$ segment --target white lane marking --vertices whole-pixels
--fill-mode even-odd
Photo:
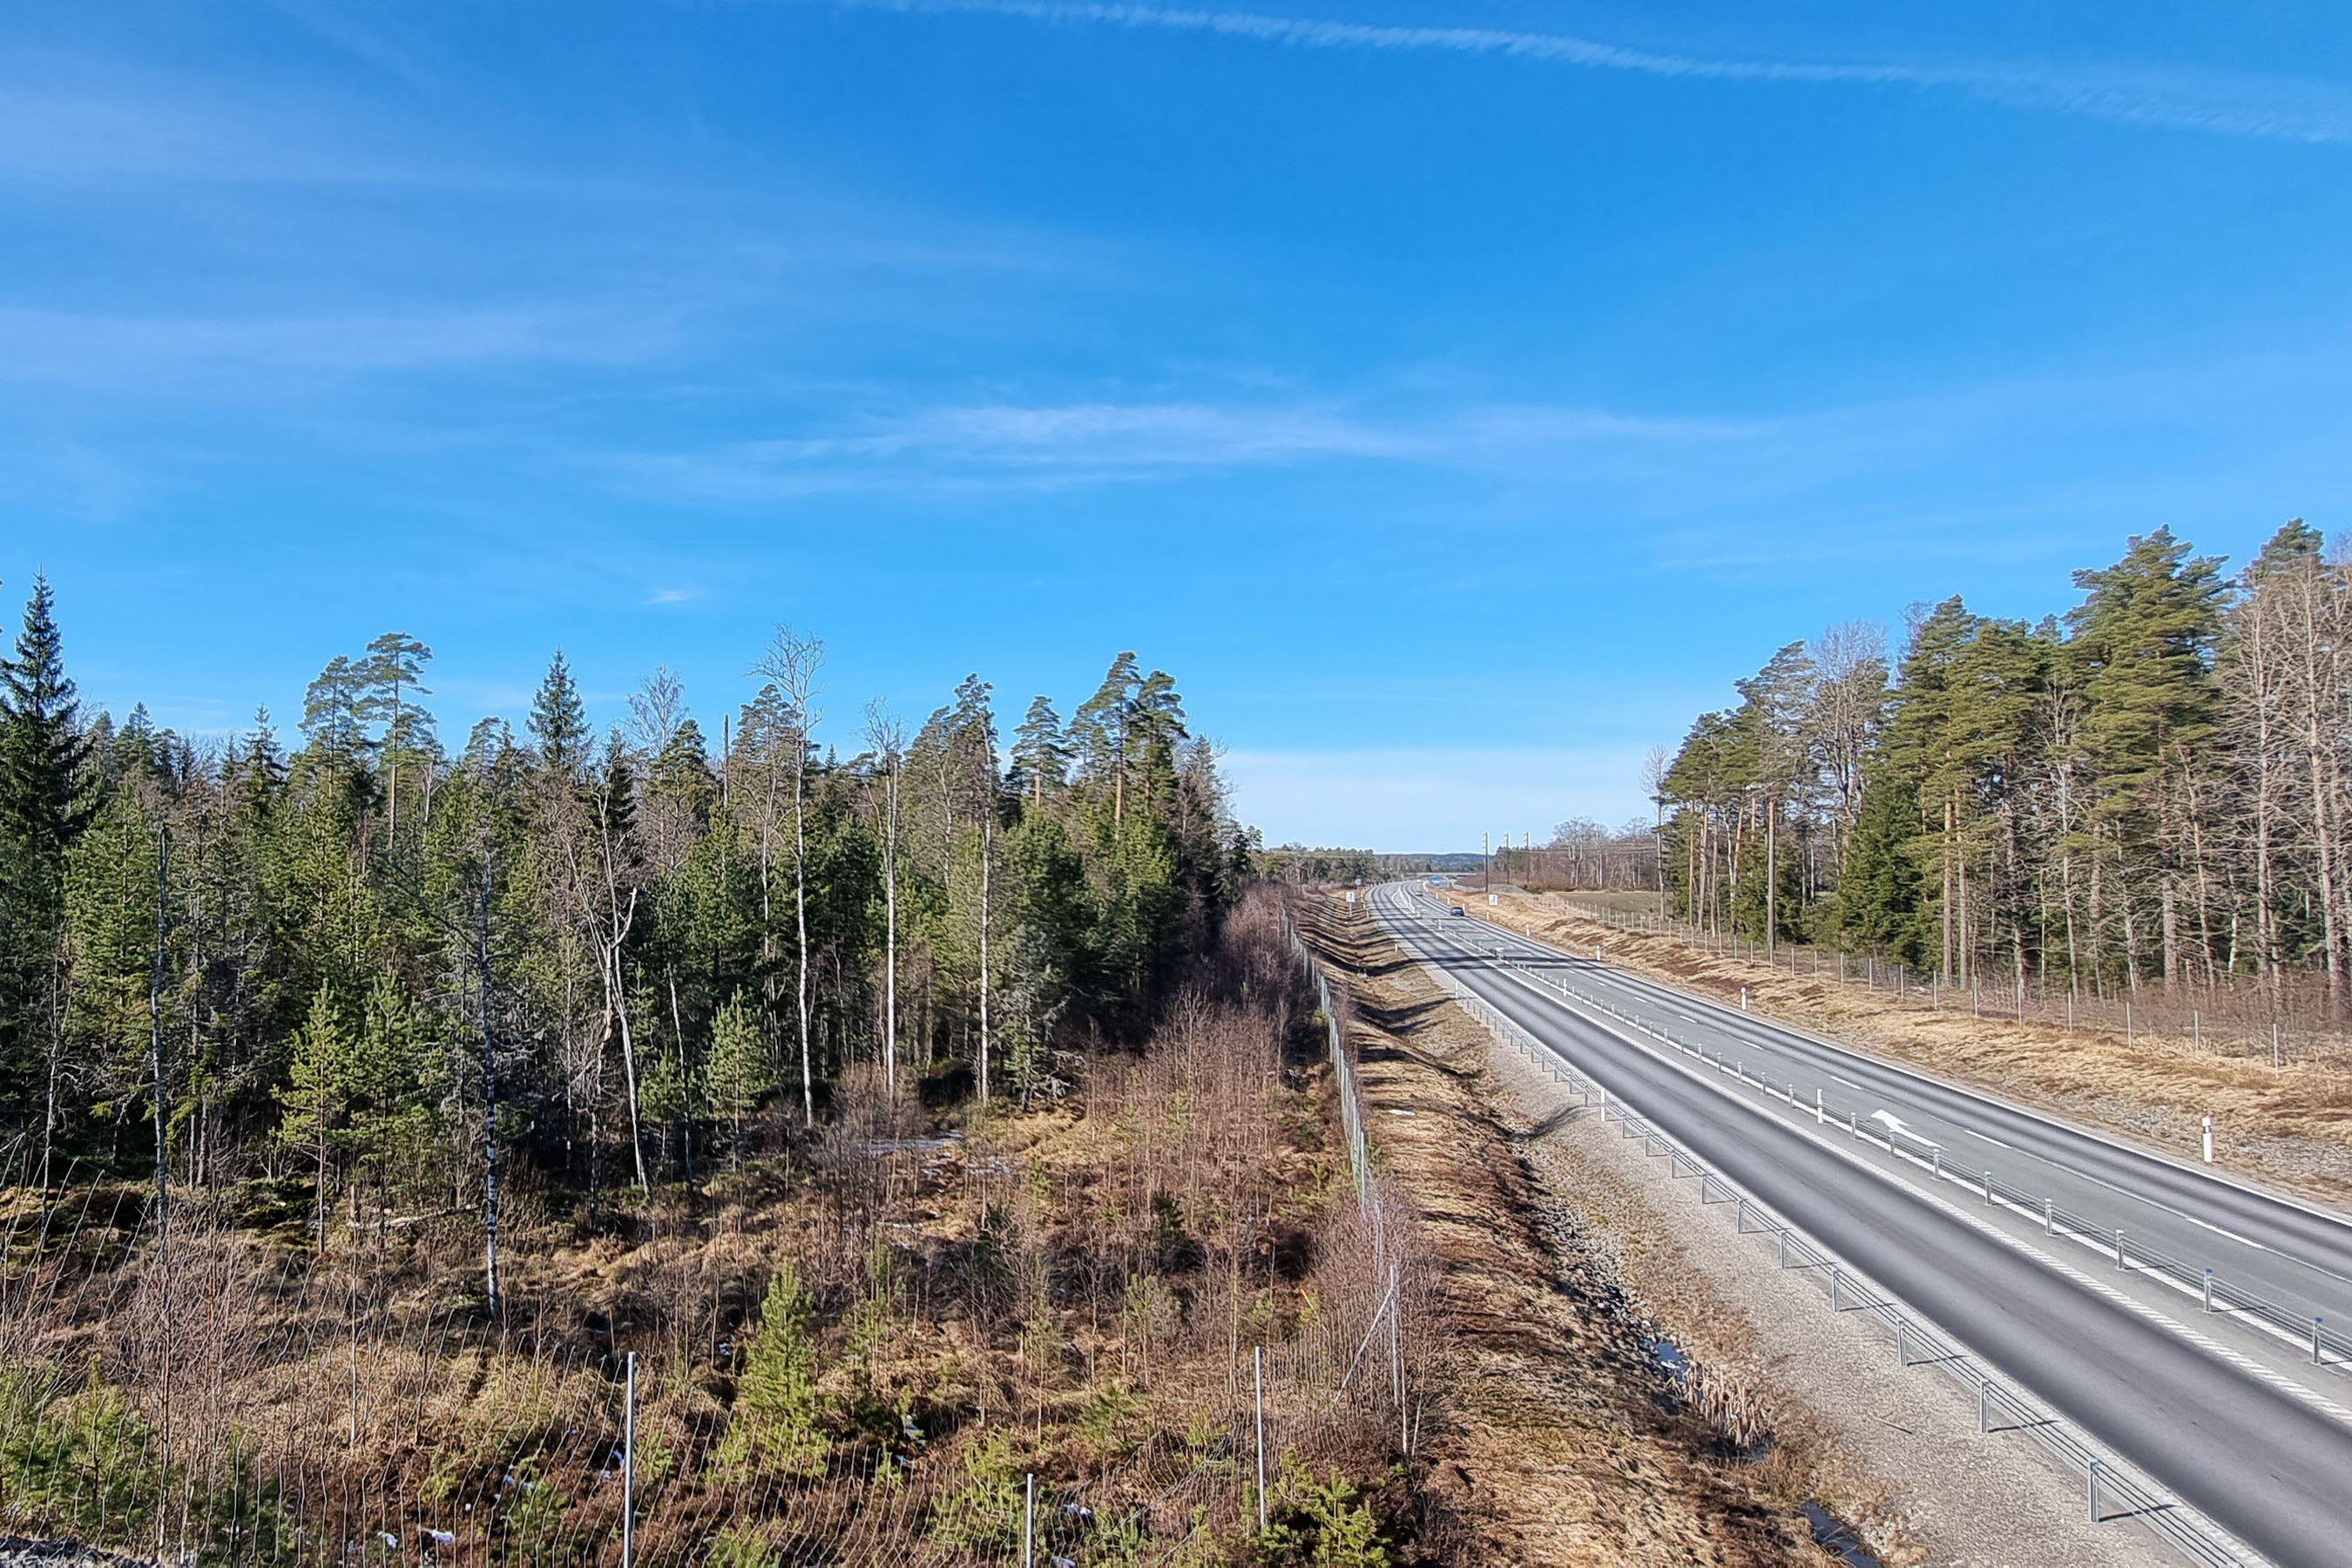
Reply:
[[[1963,1126],[1958,1130],[1968,1135],[2004,1149],[2013,1149],[2013,1145]]]
[[[1902,1119],[1886,1110],[1882,1110],[1873,1112],[1869,1119],[1882,1123],[1894,1132],[1904,1136],[1928,1148],[1940,1148],[1938,1144],[1927,1140],[1910,1131]]]
[[[2266,1369],[2226,1347],[2219,1345],[2097,1280],[2081,1275],[2068,1266],[2046,1256],[1970,1214],[1882,1171],[1834,1142],[1806,1130],[1795,1129],[1800,1135],[1811,1139],[1828,1152],[1867,1173],[1891,1182],[1949,1215],[1964,1220],[1999,1239],[2098,1292],[2112,1297],[2124,1305],[2160,1325],[2175,1330],[2186,1338],[2264,1381],[2315,1403],[2322,1412],[2352,1426],[2352,1414],[2309,1390]],[[2103,1462],[2117,1472],[2134,1477],[2137,1483],[2158,1497],[2167,1499],[2180,1517],[2192,1521],[2200,1532],[2235,1560],[2251,1564],[2265,1564],[2270,1561],[2253,1551],[2208,1516],[2180,1500],[2178,1493],[2160,1483],[2071,1421],[2078,1442],[2107,1456]],[[1850,1275],[1887,1302],[1905,1306],[1915,1319],[1931,1324],[1934,1320],[1871,1279],[1867,1271],[1842,1259]],[[1507,1017],[1465,985],[1454,991],[1454,995],[1474,1000],[1495,1015],[1494,1020],[1482,1020],[1492,1034],[1501,1038]],[[1622,1031],[1614,1031],[1665,1065],[1692,1079],[1706,1081],[1694,1068],[1623,1035]],[[2023,1385],[2009,1378],[1970,1348],[1952,1336],[1993,1378],[2013,1389]],[[1758,1115],[1771,1114],[1769,1110],[1738,1096],[1724,1096]],[[1569,1060],[1565,1051],[1528,1036],[1530,1042],[1545,1051]],[[1806,1233],[1812,1245],[1833,1258],[1837,1253]],[[2046,1411],[2047,1403],[2037,1398],[2017,1400],[2025,1409],[2039,1402]],[[1756,1200],[1768,1212],[1773,1212],[1769,1204]],[[2066,1418],[2053,1415],[2053,1419],[2063,1422]],[[1738,1190],[1738,1184],[1729,1184]]]
[[[2028,1120],[2069,1137],[2082,1138],[2136,1159],[2148,1160],[2170,1167],[2176,1173],[2214,1183],[2245,1196],[2284,1207],[2338,1227],[2352,1224],[2343,1213],[2323,1208],[2293,1194],[2266,1188],[2226,1172],[2200,1168],[2166,1150],[2146,1147],[1983,1092],[1917,1068],[1874,1057],[1856,1048],[1791,1026],[1774,1026],[1797,1041],[1864,1064],[1893,1078],[1937,1087],[1974,1100],[1998,1111]],[[2032,1156],[2124,1195],[2189,1219],[2196,1217],[2043,1155]],[[1613,984],[1669,996],[1680,994],[1672,985],[1629,973],[1612,973],[1608,978]],[[2284,1249],[2265,1247],[2304,1267],[2337,1280],[2352,1278]],[[1745,1022],[1745,1016],[1726,1011],[1726,1026]]]
[[[2137,1148],[2113,1138],[1895,1064],[1870,1060],[1871,1067],[1895,1080],[1898,1089],[1907,1088],[1905,1079],[1949,1090],[2000,1112],[2012,1114],[2068,1135],[2082,1138],[2134,1157],[2148,1159],[2252,1197],[2338,1225],[2346,1223],[2340,1215],[2327,1214],[2293,1197],[2258,1188],[2219,1173],[2190,1170],[2163,1152]],[[2210,1222],[2189,1211],[2045,1153],[2027,1150],[2027,1157],[2064,1174],[2279,1258],[2329,1279],[2347,1280],[2352,1278],[2300,1254],[2260,1242]],[[1858,1055],[1848,1047],[1792,1029],[1785,1031],[1796,1041],[1850,1058]],[[1801,1065],[1802,1055],[1777,1042],[1743,1034],[1738,1037],[1759,1050],[1778,1051]],[[1638,986],[1667,996],[1672,990],[1657,982],[1618,980],[1627,990]],[[2017,1147],[1965,1128],[1964,1131],[2015,1152]],[[1746,1020],[1734,1016],[1715,1024],[1727,1029]],[[1851,1087],[1863,1089],[1833,1072],[1830,1075]],[[1695,1023],[1708,1022],[1683,1015]]]
[[[2272,1247],[2191,1215],[2184,1215],[2180,1216],[2189,1219],[2191,1223],[2252,1247],[2267,1252],[2275,1251]]]
[[[2166,1315],[2158,1309],[2065,1263],[1966,1208],[1918,1186],[1901,1174],[1872,1163],[1841,1143],[1784,1119],[1740,1096],[1725,1094],[1722,1098],[1772,1120],[1849,1164],[1905,1191],[2074,1282],[2347,1427],[2352,1427],[2352,1411],[2290,1377]],[[1686,1065],[1618,1030],[1619,1037],[1660,1062],[1698,1083],[1711,1082]],[[1881,1111],[1876,1115],[1899,1127],[1899,1121]],[[2148,1276],[2162,1284],[2179,1284],[2161,1276]]]

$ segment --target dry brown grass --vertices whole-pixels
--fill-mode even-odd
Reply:
[[[1431,1268],[1429,1333],[1447,1347],[1446,1408],[1425,1452],[1430,1488],[1477,1525],[1487,1561],[1521,1564],[1825,1563],[1796,1510],[1804,1498],[1822,1498],[1849,1517],[1869,1517],[1885,1497],[1807,1410],[1778,1394],[1759,1363],[1745,1315],[1717,1300],[1635,1194],[1592,1173],[1565,1194],[1530,1164],[1531,1129],[1508,1089],[1484,1068],[1486,1034],[1346,906],[1325,902],[1317,941],[1345,973],[1370,1130],[1384,1169],[1412,1209]],[[1651,1341],[1668,1331],[1698,1363],[1694,1386],[1679,1388],[1661,1366]]]
[[[1426,1562],[1444,1522],[1391,1477],[1388,1436],[1399,1425],[1385,1377],[1337,1391],[1381,1292],[1362,1215],[1351,1199],[1329,1078],[1270,898],[1234,916],[1227,963],[1178,1006],[1145,1050],[1097,1056],[1066,1100],[934,1114],[862,1079],[841,1086],[839,1121],[688,1194],[658,1194],[633,1222],[583,1226],[520,1203],[505,1247],[506,1321],[487,1322],[476,1300],[478,1238],[461,1226],[335,1230],[323,1255],[238,1229],[189,1194],[166,1256],[113,1223],[141,1194],[90,1194],[91,1222],[44,1249],[12,1235],[0,1276],[0,1372],[31,1372],[70,1392],[91,1365],[140,1412],[139,1462],[248,1450],[309,1539],[415,1548],[427,1529],[455,1536],[430,1550],[438,1564],[614,1557],[622,1352],[638,1354],[642,1562],[700,1561],[721,1531],[755,1544],[749,1562],[1003,1563],[1010,1491],[1030,1472],[1072,1555],[1094,1556],[1081,1520],[1142,1520],[1161,1551],[1185,1542],[1198,1564],[1245,1558],[1252,1350],[1266,1345],[1274,1440],[1375,1490],[1402,1562]],[[769,1278],[787,1260],[806,1289],[824,1458],[812,1468],[730,1471],[721,1460]],[[20,1525],[130,1532],[9,1496]]]
[[[1969,1016],[1963,1007],[1932,1008],[1914,994],[1907,998],[1695,947],[1669,935],[1622,930],[1576,910],[1566,896],[1497,889],[1498,906],[1464,900],[1472,913],[1587,953],[1601,942],[1611,963],[1734,1005],[1746,987],[1752,1010],[1847,1044],[2183,1155],[2199,1153],[2201,1116],[2213,1116],[2220,1163],[2335,1205],[2352,1203],[2352,1062],[2338,1053],[2318,1054],[2274,1071],[2268,1060],[2197,1049],[2188,1037],[2137,1030],[2128,1041],[2118,1032]]]

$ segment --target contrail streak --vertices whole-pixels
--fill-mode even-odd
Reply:
[[[834,0],[842,8],[921,14],[995,16],[1055,25],[1089,25],[1210,34],[1288,47],[1381,51],[1434,51],[1517,58],[1582,68],[1698,80],[1873,85],[1954,91],[2000,104],[2156,127],[2313,142],[2352,141],[2352,98],[2330,85],[2200,73],[1999,63],[1979,65],[1806,62],[1706,58],[1628,48],[1570,35],[1477,27],[1368,25],[1254,13],[1056,0]]]

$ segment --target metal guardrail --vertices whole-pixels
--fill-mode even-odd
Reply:
[[[2297,1346],[2308,1345],[2314,1366],[2352,1369],[2352,1334],[2326,1325],[2325,1316],[2297,1312],[2252,1289],[2217,1277],[2211,1268],[2189,1264],[2133,1240],[2125,1227],[2106,1227],[2057,1205],[2053,1199],[1999,1180],[1991,1172],[1947,1164],[1940,1145],[1899,1130],[1872,1127],[1850,1108],[1841,1116],[1828,1104],[1826,1090],[1818,1090],[1812,1107],[1820,1121],[1843,1126],[1854,1139],[1881,1148],[1970,1192],[1981,1194],[1987,1205],[2005,1206],[2042,1222],[2046,1235],[2076,1242],[2115,1262],[2118,1269],[2150,1274],[2199,1299],[2204,1310],[2249,1317]],[[1631,1013],[1566,981],[1531,970],[1497,947],[1495,960],[1557,990],[1799,1110],[1806,1109],[1793,1084],[1775,1083],[1746,1071],[1743,1058],[1730,1058],[1675,1036],[1670,1028]]]
[[[1833,1312],[1861,1312],[1885,1331],[1901,1367],[1933,1366],[1977,1397],[1979,1433],[2021,1432],[2084,1479],[2088,1515],[2093,1523],[2136,1518],[2191,1563],[2216,1568],[2252,1568],[2265,1562],[2133,1467],[2105,1455],[2054,1413],[1984,1365],[1965,1347],[1910,1311],[1849,1262],[1832,1253],[1620,1100],[1611,1100],[1607,1089],[1469,989],[1446,969],[1415,954],[1466,1011],[1557,1081],[1570,1088],[1628,1136],[1642,1138],[1646,1155],[1667,1158],[1672,1177],[1697,1179],[1702,1202],[1733,1204],[1736,1232],[1771,1238],[1779,1247],[1782,1267],[1803,1269],[1825,1291]]]

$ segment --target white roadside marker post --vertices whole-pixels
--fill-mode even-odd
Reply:
[[[2212,1117],[2209,1114],[2202,1117],[2202,1154],[2203,1162],[2210,1164],[2214,1161],[2214,1143]]]

